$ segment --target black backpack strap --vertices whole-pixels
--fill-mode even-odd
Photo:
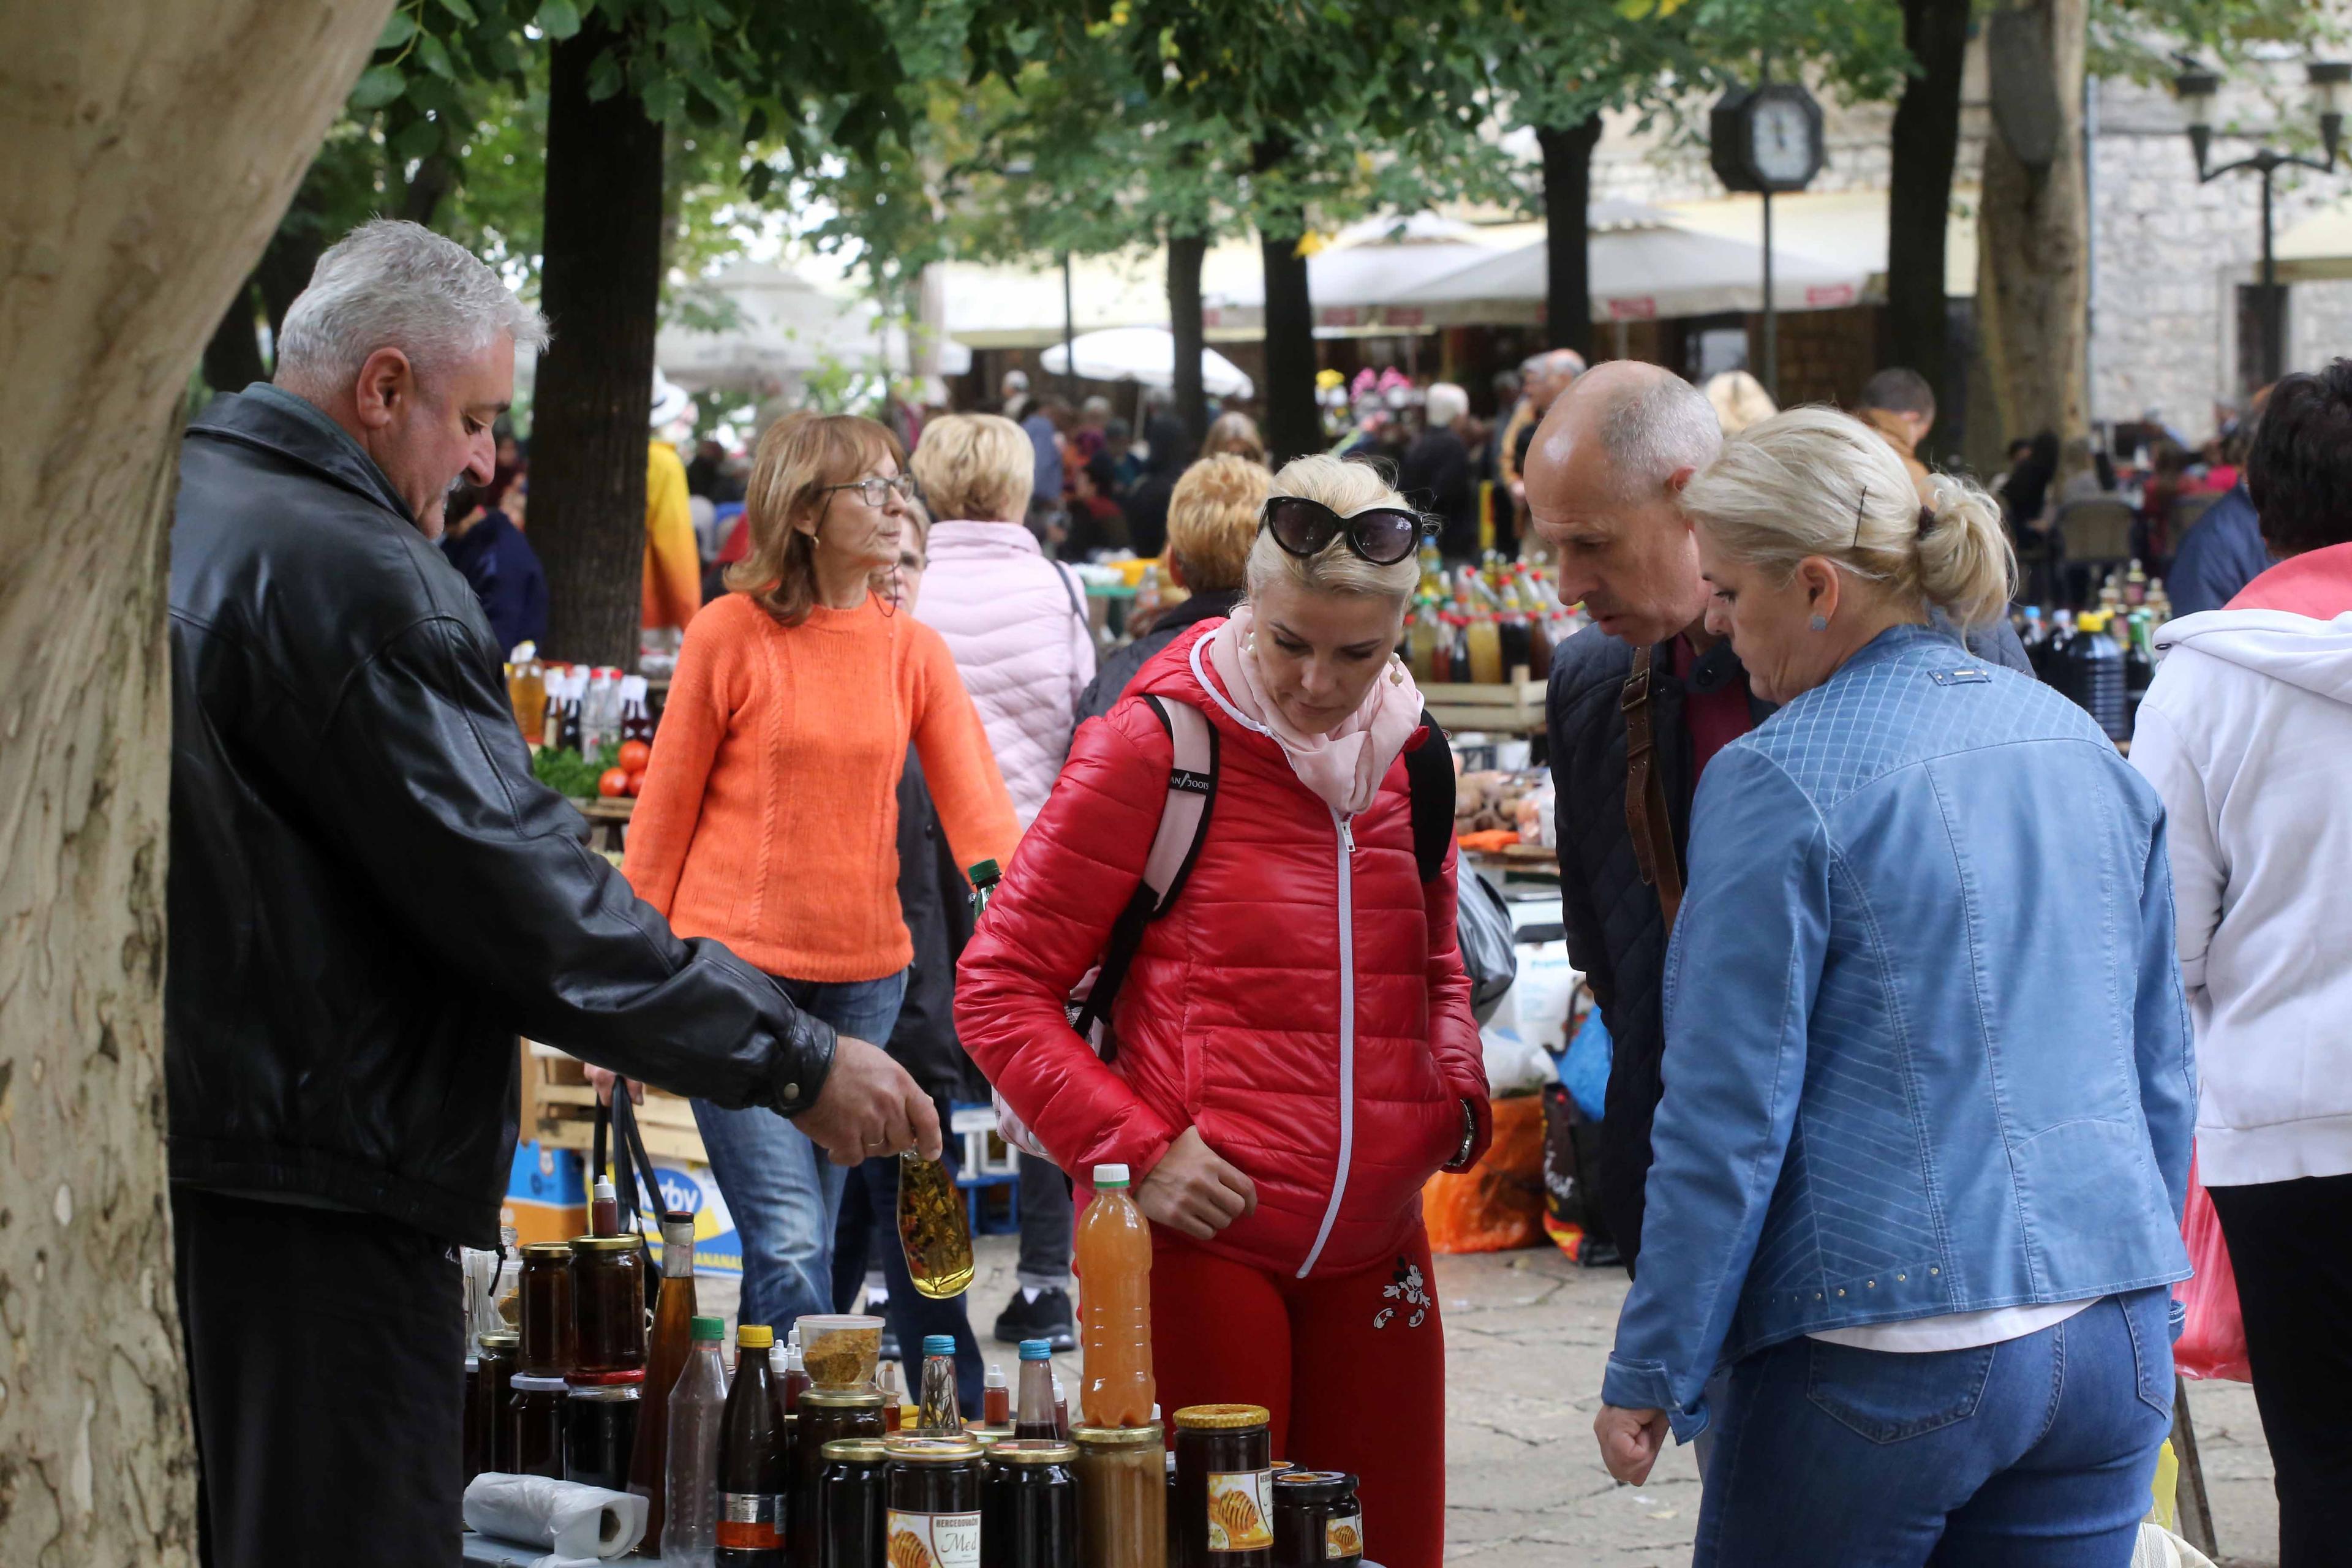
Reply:
[[[1173,709],[1154,694],[1141,697],[1171,738],[1172,751],[1167,797],[1142,880],[1111,928],[1095,981],[1072,1026],[1080,1037],[1090,1039],[1094,1029],[1108,1014],[1150,922],[1165,913],[1178,897],[1199,857],[1213,802],[1217,781],[1219,740],[1216,730],[1199,710],[1181,702]],[[1105,1039],[1102,1059],[1115,1060],[1116,1042]]]
[[[1405,753],[1415,857],[1419,876],[1424,883],[1434,879],[1442,873],[1446,855],[1453,845],[1454,829],[1455,781],[1452,755],[1446,735],[1425,708],[1420,721],[1428,731],[1419,748]]]

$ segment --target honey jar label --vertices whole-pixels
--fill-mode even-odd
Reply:
[[[786,1544],[783,1528],[785,1506],[782,1495],[722,1491],[719,1495],[719,1514],[716,1524],[715,1545],[721,1550],[761,1551],[781,1549]]]
[[[1353,1561],[1360,1558],[1362,1552],[1362,1535],[1360,1513],[1333,1514],[1327,1520],[1325,1529],[1325,1556],[1327,1561]]]
[[[1210,1552],[1243,1552],[1267,1550],[1274,1544],[1270,1523],[1272,1480],[1271,1469],[1243,1472],[1210,1472],[1207,1478],[1207,1543]]]
[[[887,1568],[980,1568],[981,1515],[977,1513],[927,1513],[889,1510],[887,1515]]]

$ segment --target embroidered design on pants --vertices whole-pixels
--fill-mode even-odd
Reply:
[[[1425,1281],[1418,1266],[1401,1257],[1398,1260],[1392,1282],[1382,1288],[1384,1299],[1412,1308],[1406,1323],[1407,1328],[1417,1328],[1424,1322],[1432,1300],[1425,1289]],[[1386,1328],[1400,1310],[1399,1306],[1391,1305],[1381,1309],[1374,1317],[1375,1330]]]

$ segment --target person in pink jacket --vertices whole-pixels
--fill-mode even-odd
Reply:
[[[919,618],[942,635],[978,711],[1024,832],[1043,806],[1067,754],[1079,698],[1097,672],[1095,648],[1082,586],[1072,571],[1046,558],[1024,520],[1034,483],[1034,447],[1018,425],[994,415],[950,415],[928,424],[910,464],[935,519]],[[1074,1215],[1068,1184],[1052,1163],[1024,1154],[1020,1192],[1022,1242],[1013,1296],[993,1327],[1003,1343],[1043,1337],[1059,1352],[1076,1348],[1069,1287]]]
[[[1074,573],[1047,558],[1024,521],[1032,483],[1034,447],[1018,426],[995,415],[952,415],[929,424],[911,464],[933,515],[929,569],[919,616],[944,637],[982,719],[1024,829],[1041,808],[1066,754],[1078,697],[1094,675],[1097,658],[1082,587]]]

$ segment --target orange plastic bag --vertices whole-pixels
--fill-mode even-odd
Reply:
[[[2252,1382],[2244,1328],[2234,1280],[2234,1272],[2218,1216],[2193,1160],[2181,1230],[2195,1276],[2174,1288],[2186,1308],[2186,1327],[2173,1348],[2176,1370],[2188,1378]]]
[[[1439,1172],[1425,1184],[1423,1194],[1425,1222],[1433,1253],[1452,1254],[1507,1250],[1537,1246],[1544,1242],[1543,1122],[1540,1097],[1529,1094],[1492,1102],[1494,1134],[1489,1149],[1477,1163],[1463,1173]]]

